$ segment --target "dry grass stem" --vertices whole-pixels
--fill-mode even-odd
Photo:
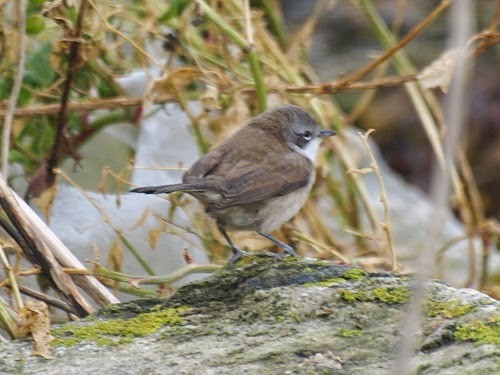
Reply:
[[[153,269],[144,258],[140,253],[128,240],[121,229],[116,226],[111,219],[102,209],[89,194],[85,191],[71,178],[65,173],[61,170],[57,168],[56,173],[60,175],[71,185],[76,188],[99,213],[106,224],[110,226],[118,237],[131,253],[144,270],[150,275],[154,275],[155,273]]]
[[[344,78],[343,81],[345,83],[359,80],[365,76],[379,65],[390,58],[401,50],[402,48],[413,40],[430,25],[452,4],[453,0],[443,0],[437,7],[407,33],[400,41],[395,44],[376,59],[364,67]],[[363,0],[356,0],[355,3],[360,7],[365,10],[366,13],[375,14],[373,5],[371,1]]]
[[[17,6],[18,42],[18,58],[16,71],[4,120],[2,134],[1,165],[1,172],[7,179],[9,175],[8,167],[9,165],[9,156],[11,133],[14,116],[23,80],[25,60],[25,49],[26,37],[25,33],[26,23],[26,0],[17,0]]]
[[[29,206],[10,189],[3,178],[0,173],[0,204],[7,215],[28,245],[30,246],[22,249],[34,263],[39,263],[43,268],[57,290],[65,296],[78,314],[85,315],[94,311],[91,306],[81,294],[72,280],[63,272],[59,263],[55,257],[56,249],[54,249],[50,240],[52,238],[58,240],[38,216],[33,212]],[[61,243],[62,247],[56,250],[66,249]]]
[[[341,254],[332,247],[318,241],[309,236],[304,233],[296,231],[293,231],[293,236],[297,239],[301,240],[313,246],[315,248],[320,250],[318,251],[324,250],[328,251],[341,261],[346,264],[350,264],[349,259],[348,259]]]
[[[397,256],[394,248],[393,241],[390,218],[390,213],[385,185],[377,162],[372,150],[368,143],[368,137],[375,129],[370,129],[364,134],[359,132],[358,133],[369,156],[371,161],[370,167],[377,177],[380,191],[380,202],[382,203],[384,211],[384,220],[381,224],[386,237],[387,247],[389,253],[392,271],[396,271],[398,269]]]
[[[417,265],[416,284],[407,308],[407,313],[402,321],[402,325],[406,332],[402,339],[398,349],[398,355],[393,370],[393,374],[407,374],[411,372],[409,360],[416,348],[416,343],[419,322],[422,314],[422,302],[426,296],[425,281],[429,278],[432,262],[435,257],[433,250],[441,238],[443,227],[448,210],[450,186],[452,185],[455,158],[467,112],[466,92],[468,88],[469,66],[467,51],[462,49],[457,58],[457,69],[453,78],[449,97],[446,106],[446,120],[449,125],[445,139],[444,165],[438,164],[434,170],[433,181],[433,212],[429,220],[428,236],[426,245],[419,255]],[[474,15],[472,4],[467,0],[457,0],[452,7],[450,33],[452,47],[459,48],[465,46],[472,33],[472,20]]]
[[[17,281],[16,276],[12,267],[7,257],[3,248],[2,244],[0,242],[0,257],[3,264],[5,270],[7,271],[8,279],[10,283],[16,304],[17,310],[23,308],[24,304],[22,298],[20,294],[19,287]]]

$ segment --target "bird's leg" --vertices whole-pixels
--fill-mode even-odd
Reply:
[[[298,256],[298,255],[294,249],[289,245],[279,240],[273,236],[267,233],[257,230],[257,233],[273,242],[281,248],[289,255],[294,256]]]
[[[217,226],[219,230],[222,234],[228,243],[232,250],[232,254],[228,261],[229,264],[233,264],[235,263],[245,255],[249,255],[249,253],[240,249],[236,246],[234,244],[227,233],[223,226],[219,224],[217,224]]]

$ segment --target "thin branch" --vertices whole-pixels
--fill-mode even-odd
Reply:
[[[263,78],[259,60],[255,52],[252,44],[247,40],[214,10],[203,0],[197,0],[196,2],[200,8],[205,14],[208,19],[218,27],[236,43],[247,55],[254,81],[258,99],[260,111],[264,111],[267,106],[267,100],[266,87]],[[251,17],[247,13],[246,18]]]
[[[386,88],[397,86],[417,80],[417,74],[411,74],[373,79],[368,81],[346,82],[345,78],[336,80],[318,85],[293,85],[274,87],[267,87],[267,91],[279,93],[282,92],[317,95],[330,94],[346,91],[361,91],[369,89]],[[120,96],[115,98],[94,99],[90,101],[67,103],[67,113],[89,112],[100,109],[110,109],[133,107],[139,107],[143,105],[145,99],[141,98]],[[13,116],[21,117],[25,116],[30,117],[46,115],[52,115],[60,112],[61,104],[49,104],[18,108],[14,109]],[[471,57],[476,57],[487,49],[500,43],[500,34],[487,31],[485,31],[476,35],[473,39],[480,42],[471,53]],[[147,100],[154,104],[162,104],[176,100],[177,96],[173,93],[162,93]],[[250,93],[257,91],[254,87],[248,87],[241,90],[241,92]],[[8,110],[0,107],[0,117],[6,117],[8,114]],[[194,92],[193,97],[199,97],[201,93],[197,94]]]
[[[84,269],[64,268],[63,270],[69,275],[84,275],[95,276],[104,279],[121,282],[125,282],[137,287],[142,284],[148,285],[165,284],[169,284],[179,280],[189,275],[197,273],[211,273],[215,272],[223,267],[222,265],[214,264],[190,264],[167,275],[150,276],[140,275],[130,275],[108,269],[95,262],[89,262],[95,264],[95,269]],[[20,272],[18,276],[29,276],[43,274],[43,271],[39,269],[31,269],[31,270]]]
[[[416,74],[409,74],[407,75],[387,77],[375,79],[368,81],[346,82],[342,79],[319,85],[310,85],[290,86],[279,88],[269,88],[269,91],[286,92],[300,94],[310,94],[315,95],[332,94],[344,91],[354,91],[372,89],[397,86],[409,82],[416,81]]]
[[[9,334],[9,336],[13,339],[18,337],[18,325],[17,323],[18,315],[7,303],[0,295],[0,327]],[[4,338],[1,334],[0,337]]]
[[[380,190],[380,200],[383,206],[384,212],[384,220],[382,224],[383,231],[386,235],[387,245],[391,261],[391,267],[394,272],[398,269],[397,262],[396,253],[394,249],[393,240],[390,221],[390,213],[385,185],[382,177],[380,169],[372,150],[368,143],[368,136],[375,130],[371,129],[364,134],[358,132],[363,144],[369,155],[371,163],[370,166],[377,178]]]
[[[67,110],[68,113],[85,112],[89,112],[100,109],[112,109],[121,108],[142,106],[144,99],[135,97],[125,97],[121,96],[112,98],[98,99],[82,102],[78,102],[68,103]],[[52,115],[59,112],[62,104],[49,104],[47,105],[42,105],[19,108],[14,112],[14,116],[31,116]],[[155,104],[160,104],[172,101],[177,97],[171,93],[167,93],[165,94],[161,94],[150,100]],[[7,111],[3,109],[0,109],[0,117],[6,116]]]
[[[74,309],[66,303],[58,299],[43,293],[39,292],[27,287],[19,286],[20,292],[28,296],[44,302],[52,306],[67,312],[74,315]],[[9,284],[8,287],[12,287]]]
[[[87,5],[87,0],[81,0],[76,26],[72,38],[68,60],[68,69],[66,78],[64,84],[59,111],[56,136],[55,137],[53,150],[51,155],[46,164],[47,172],[47,178],[49,186],[52,185],[55,180],[54,168],[58,166],[64,139],[64,133],[67,126],[69,97],[74,77],[78,68],[80,55],[79,54],[82,41],[81,39],[83,22],[85,16]]]
[[[51,248],[45,239],[45,232],[32,220],[34,215],[41,221],[21,199],[8,186],[0,173],[0,205],[3,209],[13,224],[28,246],[22,249],[33,263],[41,266],[45,275],[57,291],[63,295],[74,308],[76,312],[79,316],[85,316],[93,311],[92,307],[80,293],[70,277],[63,272],[60,265],[54,256]],[[31,211],[32,216],[28,215]]]
[[[10,283],[12,287],[12,291],[17,305],[18,310],[24,307],[23,301],[20,294],[19,289],[14,271],[6,255],[2,245],[0,244],[0,257],[5,269],[7,272]]]
[[[352,81],[357,81],[365,76],[380,64],[387,60],[395,54],[414,39],[431,24],[452,4],[453,0],[443,0],[440,5],[439,5],[403,37],[400,41],[390,48],[385,51],[382,55],[357,71],[348,76],[343,79],[343,83],[346,84]],[[361,7],[365,6],[365,2],[357,0],[357,5]]]
[[[82,189],[66,174],[61,170],[57,169],[56,173],[60,174],[65,180],[78,190],[99,213],[104,221],[106,223],[110,226],[115,233],[123,244],[128,248],[131,253],[144,270],[150,275],[155,275],[154,269],[150,266],[146,260],[141,254],[124,235],[122,230],[113,223],[111,219],[95,201],[95,200],[91,198],[87,192]]]
[[[50,257],[54,256],[64,267],[84,269],[85,268],[80,262],[59,239],[54,234],[40,218],[33,212],[31,208],[12,191],[6,185],[0,174],[0,202],[3,206],[4,199],[8,201],[10,205],[14,210],[9,216],[14,224],[13,225],[4,220],[0,220],[0,225],[16,242],[24,250],[33,253],[36,251],[36,244],[41,246],[50,248]],[[101,306],[119,302],[98,280],[93,277],[85,276],[77,276],[75,281],[95,302]],[[22,220],[23,226],[16,225],[11,215],[19,216]],[[51,271],[44,268],[44,272],[48,272],[48,276],[52,275]],[[26,235],[25,231],[29,231],[30,237]],[[72,285],[70,278],[68,285]]]
[[[13,85],[3,126],[2,136],[1,165],[1,170],[3,175],[8,179],[8,166],[9,154],[10,138],[14,115],[23,80],[25,60],[25,39],[26,17],[25,13],[26,9],[26,0],[19,0],[18,3],[18,57],[17,70],[14,79]]]
[[[344,84],[338,80],[323,84],[317,85],[293,85],[278,87],[267,87],[268,92],[286,92],[300,94],[309,94],[316,95],[331,94],[344,91],[358,91],[370,89],[394,87],[404,83],[416,80],[416,74],[386,77],[369,81],[351,82]],[[89,112],[100,109],[111,109],[142,106],[144,99],[133,97],[117,97],[113,98],[99,99],[86,102],[81,102],[69,103],[67,111],[72,113],[79,112]],[[32,116],[51,115],[57,113],[60,109],[60,104],[45,105],[17,108],[14,113],[14,116]],[[165,93],[148,100],[155,104],[161,104],[173,101],[178,97],[173,93]],[[241,89],[241,92],[251,93],[257,90],[253,87]],[[7,111],[0,108],[0,117],[6,116]]]
[[[146,58],[157,66],[161,68],[164,66],[159,62],[143,48],[133,40],[121,31],[111,25],[108,21],[107,17],[101,14],[96,4],[93,0],[81,0],[88,2],[92,7],[97,15],[101,20],[108,30],[118,35],[129,43],[137,50],[146,57]]]
[[[250,66],[254,79],[258,102],[259,110],[261,112],[267,109],[267,94],[266,85],[265,85],[262,71],[259,60],[255,52],[254,35],[250,10],[250,0],[245,0],[244,3],[245,27],[247,38],[248,47],[243,49],[248,54],[248,59]]]
[[[276,2],[268,0],[260,0],[259,2],[261,7],[265,10],[267,17],[269,21],[269,27],[274,33],[277,39],[280,46],[285,47],[287,43],[287,36],[286,32],[284,28],[283,18],[281,13],[278,9],[280,5]]]
[[[328,251],[344,263],[348,264],[351,262],[339,252],[337,251],[332,247],[318,241],[304,233],[297,231],[293,231],[292,235],[296,238],[303,241],[308,243],[317,249],[320,250],[320,249]]]

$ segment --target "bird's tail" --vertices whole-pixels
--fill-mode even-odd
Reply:
[[[186,192],[200,192],[209,190],[211,189],[207,189],[206,184],[198,184],[181,183],[177,184],[167,185],[154,186],[142,187],[133,189],[129,192],[149,194],[167,194],[172,193],[177,191]]]

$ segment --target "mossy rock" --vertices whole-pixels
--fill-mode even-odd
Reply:
[[[0,373],[43,374],[131,374],[144,373],[177,374],[233,373],[266,374],[288,373],[293,374],[385,374],[390,371],[398,352],[406,328],[401,326],[401,319],[405,314],[414,284],[411,278],[391,273],[369,273],[353,267],[326,262],[297,258],[275,259],[249,256],[235,265],[225,268],[208,278],[182,287],[168,300],[148,298],[108,307],[80,322],[61,325],[54,328],[53,360],[47,361],[31,355],[31,346],[29,341],[0,344]],[[497,373],[499,369],[500,348],[499,337],[500,303],[476,291],[452,288],[440,282],[430,281],[425,284],[428,292],[423,308],[422,326],[417,335],[418,347],[410,362],[413,373],[430,374],[474,374]]]

